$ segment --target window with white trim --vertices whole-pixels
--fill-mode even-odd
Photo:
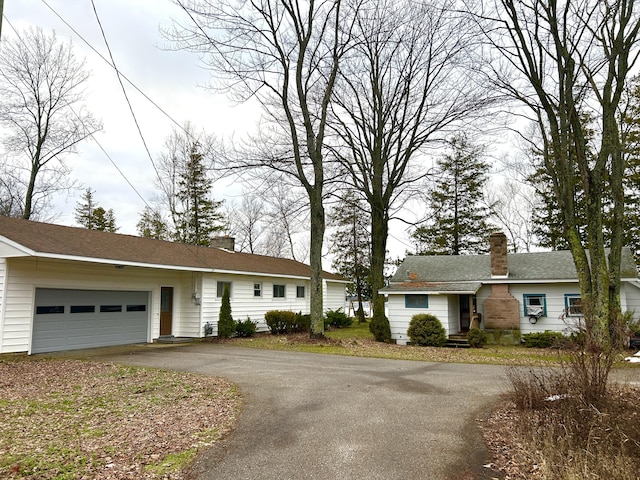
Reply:
[[[232,290],[232,283],[230,282],[218,281],[217,284],[217,297],[220,298],[223,296],[225,287],[228,286],[229,291],[229,295],[231,296]]]
[[[296,289],[296,298],[305,298],[305,287],[303,286],[297,286]]]
[[[260,283],[254,283],[254,287],[253,289],[254,293],[254,297],[261,297],[262,295],[262,284]]]
[[[581,298],[579,294],[565,294],[565,311],[567,316],[582,316],[582,311]]]
[[[285,298],[285,285],[275,284],[273,286],[273,297],[276,298]]]

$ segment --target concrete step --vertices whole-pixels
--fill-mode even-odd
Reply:
[[[451,348],[471,348],[466,337],[466,334],[450,334],[445,346]]]

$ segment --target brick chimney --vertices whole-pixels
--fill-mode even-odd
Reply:
[[[235,238],[230,236],[216,236],[211,239],[210,247],[223,249],[228,250],[233,252],[235,248]]]
[[[507,239],[505,234],[501,232],[495,232],[490,235],[489,241],[490,243],[490,252],[491,274],[492,277],[504,278],[508,276],[507,242]]]

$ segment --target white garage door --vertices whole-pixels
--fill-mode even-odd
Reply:
[[[31,353],[37,353],[146,342],[148,326],[148,292],[100,291],[55,289],[36,289],[35,308]]]

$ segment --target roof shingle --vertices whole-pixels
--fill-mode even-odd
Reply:
[[[196,246],[126,235],[51,224],[0,216],[0,239],[4,237],[30,250],[37,256],[46,256],[67,257],[77,259],[98,259],[103,261],[124,262],[159,267],[165,266],[176,268],[241,272],[289,276],[310,277],[310,266],[293,260],[224,250],[219,248]],[[344,281],[343,277],[327,272],[323,272],[323,278]]]

